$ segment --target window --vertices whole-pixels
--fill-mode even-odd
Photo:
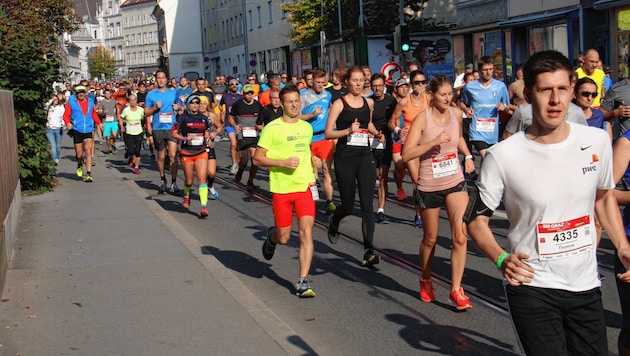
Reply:
[[[127,34],[125,37],[125,45],[128,46],[130,45],[129,41],[129,37]]]
[[[567,36],[567,23],[561,23],[559,24],[551,25],[547,26],[530,28],[528,29],[529,47],[530,54],[545,50],[550,50],[554,49],[564,54],[565,56],[568,55]]]
[[[257,14],[258,28],[261,28],[262,26],[262,20],[261,7],[259,6],[257,6]]]
[[[280,3],[281,15],[281,19],[285,19],[286,17],[286,13],[283,8],[284,2],[284,0],[281,0]]]
[[[253,29],[253,22],[252,11],[250,10],[248,11],[249,23],[249,31],[252,31]]]
[[[268,19],[268,23],[271,24],[273,21],[273,16],[272,1],[268,1],[267,4]]]

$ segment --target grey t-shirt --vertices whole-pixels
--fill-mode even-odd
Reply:
[[[521,105],[516,109],[506,126],[505,130],[512,134],[514,134],[527,128],[532,124],[533,116],[531,104],[527,103]],[[584,125],[588,125],[582,109],[578,106],[572,103],[570,103],[566,117],[567,121]]]
[[[117,102],[113,99],[108,100],[110,101],[104,100],[99,101],[99,109],[103,110],[100,116],[103,122],[117,122],[118,118],[117,117]]]
[[[622,101],[626,105],[630,105],[630,82],[628,79],[624,79],[614,84],[606,93],[603,102],[602,100],[601,108],[607,111],[615,110],[615,101]],[[626,131],[630,130],[630,117],[619,117],[619,121],[620,127],[622,133]]]

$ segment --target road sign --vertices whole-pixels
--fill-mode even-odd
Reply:
[[[400,75],[403,71],[403,70],[402,66],[395,62],[391,61],[386,63],[382,66],[381,71],[385,76],[386,78],[385,83],[388,85],[392,86],[394,85],[396,80],[400,77]],[[395,72],[399,72],[398,76],[394,77]]]

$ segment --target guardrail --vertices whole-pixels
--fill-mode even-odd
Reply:
[[[13,96],[11,91],[0,90],[0,140],[0,151],[3,155],[0,159],[0,199],[0,210],[2,221],[2,225],[0,231],[0,293],[3,289],[7,270],[12,252],[12,243],[16,233],[18,219],[21,203],[21,191],[19,179],[18,150],[17,134],[14,113]]]

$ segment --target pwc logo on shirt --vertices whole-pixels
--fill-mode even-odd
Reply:
[[[580,168],[582,169],[582,174],[585,175],[590,172],[596,172],[597,170],[597,166],[599,161],[599,157],[598,154],[594,153],[591,156],[591,161],[588,166]],[[580,150],[583,151],[591,147],[590,145],[588,146],[580,146]]]

